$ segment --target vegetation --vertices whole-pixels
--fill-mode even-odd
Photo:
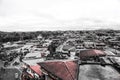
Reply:
[[[53,31],[38,31],[36,32],[0,32],[0,42],[4,43],[5,42],[10,42],[22,40],[26,40],[38,38],[36,37],[40,34],[45,38],[47,38],[54,35],[55,38],[57,35],[61,35],[61,33],[57,31],[51,32]]]
[[[114,36],[116,34],[114,33],[119,33],[120,31],[118,30],[96,30],[92,31],[91,29],[91,31],[87,30],[89,31],[84,30],[82,31],[43,31],[29,32],[0,32],[0,42],[4,43],[7,42],[12,42],[22,40],[26,40],[33,39],[37,38],[38,35],[42,35],[42,37],[47,38],[51,38],[49,37],[56,38],[59,36],[63,35],[65,33],[70,33],[68,32],[75,33],[79,33],[80,35],[84,35],[84,33],[85,33],[89,34],[94,33],[98,36],[109,36],[110,35]]]

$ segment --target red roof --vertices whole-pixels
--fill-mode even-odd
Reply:
[[[77,74],[78,76],[77,70],[78,72],[78,66],[77,61],[53,61],[49,62],[45,62],[39,63],[43,69],[44,68],[47,72],[51,73],[59,78],[63,80],[77,80]]]
[[[103,51],[94,49],[90,49],[92,50],[86,50],[80,51],[79,55],[77,55],[81,58],[91,57],[96,56],[105,56],[106,55]]]
[[[42,74],[41,67],[38,65],[33,65],[35,66],[30,66],[31,70],[32,70],[37,74],[41,76]]]

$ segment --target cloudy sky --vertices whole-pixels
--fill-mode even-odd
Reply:
[[[120,0],[0,0],[0,31],[30,31],[49,30],[74,30],[93,29],[120,29],[120,25],[119,27],[120,21]]]

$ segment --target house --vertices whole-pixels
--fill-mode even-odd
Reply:
[[[87,50],[83,50],[76,54],[76,56],[77,56],[82,60],[87,60],[91,58],[97,57],[106,56],[106,55],[103,51],[94,49],[89,49]]]
[[[86,41],[83,43],[84,47],[89,49],[90,48],[95,48],[95,42],[87,41]]]
[[[24,80],[31,80],[42,79],[43,78],[42,71],[40,65],[36,64],[39,62],[43,62],[44,60],[40,54],[40,52],[35,52],[33,53],[28,53],[24,58],[22,61],[23,61],[22,72],[21,79]]]
[[[32,80],[38,80],[39,78],[39,80],[43,78],[43,73],[42,75],[41,67],[40,66],[36,64],[37,65],[24,65],[27,67],[23,67],[23,71],[21,76],[21,80],[29,80],[27,79]]]
[[[106,44],[102,42],[96,42],[95,44],[95,48],[98,49],[104,49],[106,46]]]
[[[78,60],[48,60],[50,61],[46,61],[38,63],[40,65],[44,75],[45,75],[46,79],[45,77],[45,80],[78,80],[78,76],[79,68],[78,70],[79,67],[77,61]]]

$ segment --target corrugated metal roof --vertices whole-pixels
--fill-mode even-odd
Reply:
[[[39,51],[35,51],[32,53],[28,53],[25,57],[25,58],[34,57],[41,57],[41,53]]]
[[[34,59],[23,59],[23,62],[29,65],[35,65],[39,62],[43,62],[44,60],[44,58],[40,58],[36,59],[32,58]]]

